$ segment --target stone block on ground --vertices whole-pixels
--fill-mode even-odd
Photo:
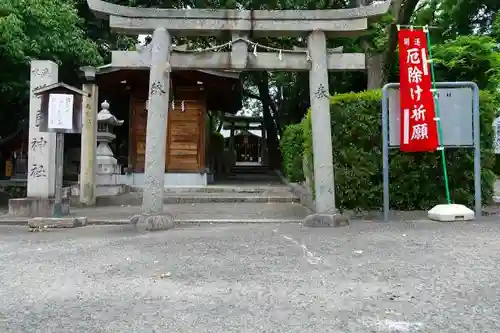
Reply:
[[[9,200],[9,215],[19,217],[53,217],[53,210],[55,199],[51,198],[17,198]],[[70,208],[70,200],[67,198],[63,198],[62,203],[62,211],[64,215],[69,214]]]
[[[110,185],[108,184],[104,185],[98,184],[96,188],[96,194],[98,197],[107,196],[115,196],[126,193],[128,191],[127,190],[126,186],[120,185]]]
[[[347,217],[341,214],[311,214],[306,217],[301,225],[308,227],[336,227],[347,226],[349,225],[349,221]]]
[[[87,217],[64,217],[60,218],[50,217],[36,217],[28,220],[28,226],[31,228],[40,228],[38,229],[47,228],[71,228],[83,226],[87,224]]]
[[[428,213],[428,218],[435,221],[443,222],[466,221],[475,219],[475,212],[463,205],[455,204],[441,204],[433,207]]]
[[[167,230],[172,229],[175,225],[175,220],[173,215],[166,213],[162,213],[158,214],[142,214],[133,216],[130,220],[130,223],[136,226],[137,230],[141,232],[150,231],[156,231]]]

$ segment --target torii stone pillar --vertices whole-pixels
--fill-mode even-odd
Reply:
[[[172,44],[171,37],[168,31],[163,28],[155,28],[152,37],[152,47],[149,84],[149,105],[147,115],[145,162],[145,185],[143,191],[143,197],[141,215],[132,218],[131,222],[137,225],[137,227],[143,230],[168,229],[174,226],[173,216],[163,212],[164,180],[165,169],[167,129],[170,85],[170,73],[171,69],[169,63]]]
[[[316,213],[321,214],[335,214],[335,205],[333,163],[332,152],[330,110],[327,60],[326,39],[324,31],[313,31],[308,38],[308,48],[311,61],[311,68],[309,72],[309,82],[311,111],[313,148],[314,158],[314,174],[316,197]]]
[[[315,214],[308,216],[303,223],[308,226],[337,226],[347,224],[347,219],[343,216],[337,214],[335,206],[335,193],[331,130],[330,108],[328,74],[328,68],[326,40],[326,36],[324,32],[319,30],[315,30],[308,35],[308,48],[311,64],[311,68],[309,71],[309,79],[311,111],[312,132],[314,163],[314,180],[316,197],[315,204]]]

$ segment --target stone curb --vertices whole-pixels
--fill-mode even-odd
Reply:
[[[36,217],[28,219],[27,223],[28,227],[41,229],[44,228],[72,228],[84,226],[87,224],[87,217],[64,217],[60,218],[48,217]]]
[[[239,219],[175,219],[175,225],[204,224],[295,224],[301,224],[304,219]],[[130,225],[130,218],[114,219],[103,219],[87,218],[86,225]],[[0,226],[27,226],[32,218],[16,218],[18,219],[6,220],[0,220]]]
[[[226,197],[208,196],[198,197],[194,196],[189,198],[175,197],[167,197],[163,199],[163,204],[179,204],[184,203],[188,204],[195,203],[240,203],[238,202],[247,203],[299,203],[300,199],[296,197],[290,196],[260,196],[238,197]]]
[[[176,219],[175,222],[176,225],[194,224],[271,224],[294,223],[301,224],[303,221],[303,219],[239,219]],[[94,219],[88,219],[87,222],[88,225],[126,225],[130,224],[130,219],[102,219],[98,220]]]
[[[179,225],[188,224],[295,224],[301,224],[303,220],[301,219],[186,219],[182,220],[176,220],[176,224],[181,224]]]
[[[180,219],[175,221],[176,225],[212,224],[298,224],[302,225],[304,223],[304,219]],[[87,219],[86,226],[92,225],[99,226],[118,226],[131,225],[130,218],[106,219],[101,219],[92,218]],[[381,224],[392,223],[436,223],[441,224],[444,222],[438,222],[427,219],[414,219],[406,221],[396,220],[392,220],[388,222],[384,222],[378,219],[355,219],[351,219],[352,222],[361,223],[377,223]],[[16,219],[10,219],[0,220],[0,226],[28,226],[28,223],[31,218],[18,218]],[[494,222],[498,221],[497,217],[487,216],[483,216],[483,217],[474,221],[469,221],[469,223]],[[453,222],[456,223],[468,223],[467,222],[460,222]]]

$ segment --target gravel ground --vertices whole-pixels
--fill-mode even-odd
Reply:
[[[358,222],[344,228],[302,228],[298,225],[218,225],[185,227],[165,232],[138,234],[128,226],[91,226],[77,229],[30,233],[21,227],[0,227],[0,332],[299,332],[373,333],[377,332],[500,332],[499,262],[500,252],[500,223],[494,222],[440,224],[435,222],[381,224]]]

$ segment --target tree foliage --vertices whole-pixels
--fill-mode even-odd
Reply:
[[[86,36],[84,21],[78,14],[77,9],[71,1],[57,0],[3,0],[2,5],[3,15],[0,19],[0,97],[0,121],[3,125],[0,129],[0,135],[5,135],[16,126],[19,119],[27,116],[28,109],[29,83],[29,69],[30,61],[34,59],[52,60],[60,65],[60,77],[70,81],[75,78],[75,69],[84,64],[98,64],[102,62],[102,58],[98,51],[97,44]]]
[[[496,43],[493,38],[486,36],[481,36],[465,35],[455,39],[446,41],[442,44],[435,45],[433,49],[433,55],[435,63],[436,74],[440,81],[473,81],[478,85],[480,89],[488,89],[492,91],[497,91],[500,78],[500,53],[496,51]]]
[[[496,13],[500,10],[500,1],[496,0],[425,0],[416,11],[413,22],[418,25],[428,24],[439,28],[439,34],[436,34],[443,40],[452,39],[466,35],[480,35],[489,34],[495,18]]]

